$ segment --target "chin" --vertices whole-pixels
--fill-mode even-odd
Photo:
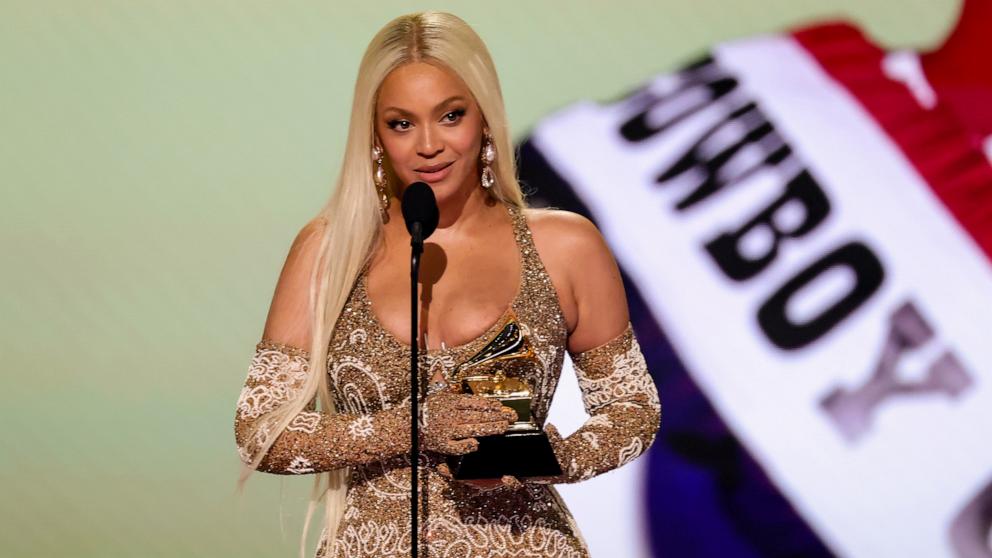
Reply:
[[[457,197],[461,189],[464,188],[465,177],[458,178],[449,176],[444,180],[432,183],[427,183],[431,188],[439,205],[443,205],[445,201]],[[420,178],[415,178],[414,181],[420,181]]]

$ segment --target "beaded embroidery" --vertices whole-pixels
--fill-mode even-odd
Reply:
[[[362,272],[332,335],[327,364],[329,386],[339,414],[329,415],[308,410],[296,417],[274,444],[259,469],[282,474],[314,473],[349,466],[351,473],[344,514],[335,542],[322,538],[317,558],[378,558],[410,556],[409,485],[409,399],[408,348],[381,327],[371,310]],[[483,492],[440,476],[435,467],[444,461],[443,455],[426,452],[421,457],[420,479],[428,501],[420,538],[430,556],[458,557],[587,558],[589,553],[573,520],[552,485],[526,484],[519,488]],[[583,480],[627,463],[648,448],[657,429],[660,410],[658,395],[629,326],[619,337],[593,350],[572,355],[589,420],[563,443],[563,483]],[[535,248],[522,210],[509,208],[521,261],[521,285],[510,307],[533,342],[538,363],[518,372],[533,388],[533,417],[543,425],[558,381],[566,348],[567,332],[555,290]],[[237,426],[239,450],[244,460],[253,442],[246,437],[251,422],[289,397],[308,372],[306,351],[265,342],[259,344],[238,407]],[[428,377],[438,370],[446,372],[479,350],[488,339],[486,333],[470,342],[423,354],[422,374]]]

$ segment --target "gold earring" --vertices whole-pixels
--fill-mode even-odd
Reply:
[[[481,184],[484,189],[491,189],[496,181],[495,175],[491,167],[496,158],[496,152],[492,136],[487,131],[484,135],[484,143],[480,154],[483,165],[483,169],[481,175]]]
[[[388,215],[388,210],[390,203],[390,199],[387,187],[387,176],[383,166],[384,151],[379,145],[374,144],[372,150],[372,159],[376,166],[373,177],[374,182],[379,198],[380,212],[384,223],[387,219]]]

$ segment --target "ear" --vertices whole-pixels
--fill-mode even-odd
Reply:
[[[373,133],[372,140],[373,138],[371,154],[373,162],[377,160],[381,157],[384,157],[385,153],[384,149],[378,137]]]
[[[376,121],[375,112],[373,112],[373,116],[370,125],[370,134],[372,141],[372,147],[375,148],[383,149],[381,140],[378,135],[376,127]]]

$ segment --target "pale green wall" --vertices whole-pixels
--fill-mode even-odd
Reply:
[[[233,493],[237,464],[232,438],[233,409],[288,243],[326,197],[340,158],[354,77],[361,52],[375,31],[392,16],[428,7],[451,10],[470,22],[489,44],[500,71],[512,127],[523,134],[538,118],[574,100],[612,98],[657,72],[674,68],[716,41],[773,31],[822,16],[848,14],[888,46],[934,46],[955,18],[956,0],[802,0],[610,2],[362,2],[137,0],[119,1],[2,1],[0,5],[0,236],[4,256],[0,292],[0,356],[3,368],[0,403],[0,556],[288,556],[295,551],[307,479],[288,479],[284,493],[285,537],[280,532],[280,478],[260,474],[240,500]]]

